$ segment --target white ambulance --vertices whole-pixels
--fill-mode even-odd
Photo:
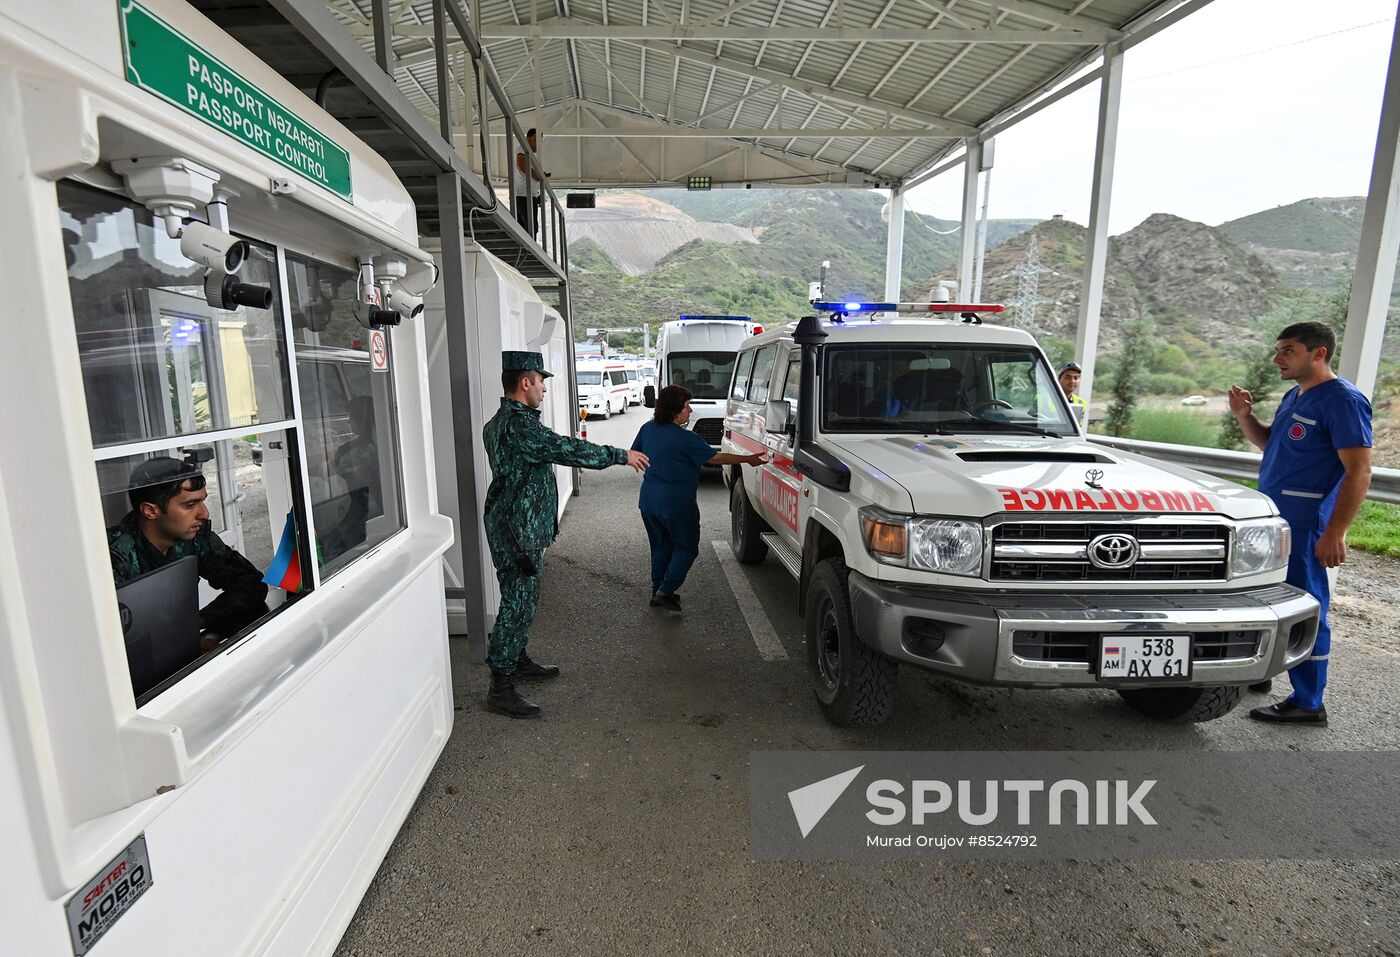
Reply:
[[[433,282],[432,256],[420,248],[413,201],[381,156],[186,3],[175,0],[70,1],[0,7],[0,113],[7,121],[0,161],[0,254],[24,291],[9,308],[0,461],[0,833],[7,855],[0,915],[0,952],[18,955],[330,954],[442,749],[454,722],[441,563],[454,531],[437,507],[429,442],[425,339],[418,301]],[[192,504],[184,528],[211,549],[234,548],[275,585],[266,593],[242,576],[243,622],[210,611],[232,588],[218,572],[199,580],[206,551],[129,575],[128,555],[151,558],[143,525],[176,505],[133,502],[147,469],[180,463],[203,479],[208,515]]]
[[[728,391],[739,346],[763,328],[745,316],[682,315],[675,321],[665,323],[658,338],[656,354],[656,387],[643,402],[648,407],[653,407],[655,391],[670,385],[681,385],[690,391],[692,414],[688,427],[707,441],[716,451],[720,451]]]
[[[772,552],[798,581],[810,671],[818,703],[836,725],[878,724],[893,712],[900,663],[979,683],[1020,687],[1114,689],[1139,712],[1167,721],[1204,721],[1224,715],[1238,702],[1243,686],[1279,674],[1308,656],[1317,633],[1318,605],[1309,595],[1283,583],[1290,547],[1289,527],[1268,498],[1241,485],[1086,442],[1042,351],[1025,331],[981,323],[975,311],[1001,308],[926,304],[868,304],[818,303],[817,315],[755,337],[739,353],[728,404],[725,452],[771,451],[770,464],[726,468],[731,491],[731,545],[740,561],[754,564]],[[966,314],[965,322],[894,318],[896,308]]]
[[[598,358],[576,358],[575,373],[579,408],[581,412],[607,419],[613,414],[620,414],[628,411],[632,389],[627,376],[627,368],[622,362]]]

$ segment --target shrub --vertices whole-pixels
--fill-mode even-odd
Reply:
[[[1129,437],[1138,440],[1213,448],[1217,446],[1218,424],[1210,418],[1184,410],[1156,407],[1141,407],[1134,413]]]

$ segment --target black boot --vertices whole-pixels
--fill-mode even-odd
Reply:
[[[486,700],[487,710],[515,718],[530,718],[539,716],[541,712],[540,707],[521,697],[514,687],[512,676],[506,675],[493,671],[490,688]]]
[[[535,662],[526,654],[522,654],[518,660],[513,677],[515,681],[535,681],[551,679],[559,676],[561,672],[559,667],[554,665],[543,665]]]

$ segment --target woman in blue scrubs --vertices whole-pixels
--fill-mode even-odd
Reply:
[[[652,573],[652,606],[681,611],[678,590],[699,553],[700,530],[697,494],[700,474],[705,465],[763,464],[766,454],[715,453],[705,440],[685,427],[691,417],[690,392],[681,385],[665,386],[657,396],[653,420],[642,427],[630,448],[646,455],[651,462],[640,489],[639,506],[650,542]]]

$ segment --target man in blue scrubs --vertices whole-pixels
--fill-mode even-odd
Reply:
[[[1294,692],[1284,701],[1251,710],[1251,719],[1325,726],[1328,720],[1323,703],[1331,636],[1327,620],[1330,593],[1327,569],[1342,565],[1346,556],[1345,534],[1366,498],[1371,476],[1372,412],[1370,402],[1353,384],[1335,375],[1329,365],[1336,351],[1336,336],[1326,323],[1309,321],[1292,324],[1279,333],[1274,360],[1283,380],[1296,382],[1281,401],[1270,426],[1263,425],[1252,412],[1252,395],[1237,386],[1228,390],[1229,405],[1247,439],[1264,451],[1258,489],[1271,497],[1292,529],[1292,546],[1286,582],[1311,593],[1321,605],[1321,620],[1312,656],[1289,671]]]

